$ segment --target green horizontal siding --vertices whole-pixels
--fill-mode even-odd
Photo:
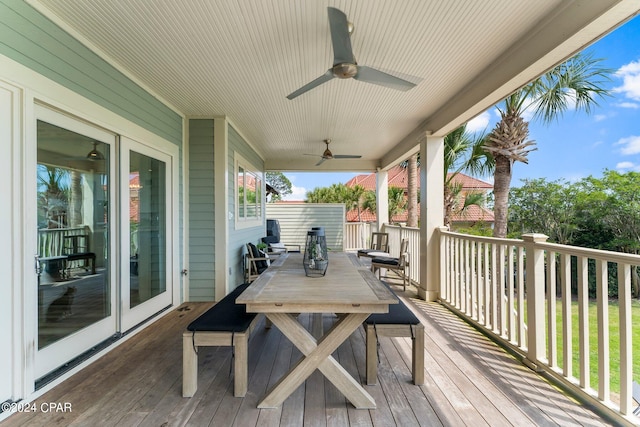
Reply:
[[[229,236],[227,252],[229,259],[229,265],[231,272],[229,279],[232,288],[244,281],[244,275],[243,256],[246,250],[246,243],[250,242],[254,243],[258,243],[261,238],[266,235],[266,220],[260,226],[240,229],[235,229],[235,218],[229,220],[228,224],[229,228]],[[264,171],[264,162],[259,156],[233,127],[229,126],[228,134],[229,144],[228,157],[229,185],[228,194],[229,208],[230,212],[235,212],[236,199],[235,192],[236,179],[235,174],[235,157],[236,153],[240,155],[260,171]]]
[[[189,233],[190,237],[189,242],[189,300],[194,301],[214,301],[215,295],[215,227],[214,166],[214,121],[210,119],[191,119],[189,123]]]
[[[182,117],[173,111],[70,35],[22,0],[0,0],[0,54],[12,59],[129,120],[179,146],[182,140]]]

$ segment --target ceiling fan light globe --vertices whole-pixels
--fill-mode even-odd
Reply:
[[[337,78],[345,79],[354,77],[358,72],[358,66],[354,63],[341,63],[333,66],[332,71],[334,76]]]

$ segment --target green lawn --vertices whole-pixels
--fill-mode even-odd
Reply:
[[[619,308],[617,299],[609,302],[609,312],[610,386],[613,393],[619,394],[620,388],[619,318]],[[598,362],[597,358],[598,352],[597,309],[595,301],[589,303],[589,322],[590,378],[591,388],[598,390]],[[634,380],[640,383],[640,301],[633,300],[632,305],[632,338],[633,348],[632,355],[633,363],[632,367]],[[572,369],[574,378],[579,376],[580,364],[578,358],[579,343],[578,338],[578,308],[576,300],[572,304],[572,352],[573,356]],[[562,320],[560,300],[557,300],[557,325],[558,365],[563,368],[562,355],[563,348],[562,335]]]

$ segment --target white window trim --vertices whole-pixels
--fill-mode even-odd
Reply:
[[[264,173],[244,158],[237,152],[234,151],[234,177],[235,223],[235,229],[241,229],[261,226],[264,222],[265,200],[265,188]],[[239,168],[243,168],[245,174],[248,173],[255,175],[256,178],[260,180],[260,198],[259,202],[260,208],[259,210],[260,214],[255,217],[248,218],[240,215],[238,199],[240,187],[238,180],[238,176]],[[244,192],[245,200],[245,207],[246,205],[246,192]]]

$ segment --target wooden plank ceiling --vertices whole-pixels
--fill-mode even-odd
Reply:
[[[636,0],[569,1],[563,0],[446,0],[333,0],[329,1],[257,0],[218,1],[210,0],[28,0],[35,7],[185,117],[227,116],[263,157],[267,168],[278,170],[337,170],[370,171],[392,165],[413,150],[426,130],[441,136],[478,114],[520,86],[582,48],[636,13],[640,7]],[[334,79],[291,101],[285,96],[324,73],[332,64],[333,56],[327,14],[328,5],[342,10],[355,27],[351,39],[357,62],[398,76],[419,79],[416,88],[403,92],[350,79]],[[360,154],[363,158],[331,160],[315,168],[316,158],[304,154],[322,154],[325,138],[331,138],[333,154]]]

